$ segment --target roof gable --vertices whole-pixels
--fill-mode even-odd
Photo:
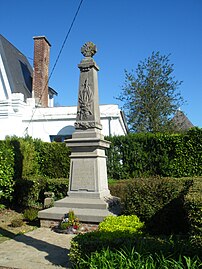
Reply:
[[[23,93],[25,97],[25,99],[31,97],[32,87],[32,68],[27,59],[23,54],[6,39],[1,35],[0,36],[0,51],[9,82],[11,89],[12,93]]]
[[[193,127],[195,126],[191,123],[191,122],[183,112],[179,110],[178,109],[175,115],[172,120],[173,123],[176,130],[181,131],[185,131]]]

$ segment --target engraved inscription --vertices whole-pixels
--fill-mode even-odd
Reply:
[[[95,169],[95,163],[91,160],[93,159],[88,160],[84,159],[80,159],[78,160],[74,160],[74,167],[72,175],[73,180],[71,186],[71,190],[74,191],[84,190],[87,191],[95,191]],[[85,173],[81,173],[81,171],[85,171]]]

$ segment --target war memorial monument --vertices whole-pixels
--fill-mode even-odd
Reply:
[[[41,226],[50,227],[55,222],[61,220],[63,216],[69,212],[72,209],[81,222],[89,222],[98,223],[104,219],[107,215],[116,215],[118,208],[118,197],[111,197],[108,186],[105,149],[110,148],[110,142],[104,140],[104,137],[101,132],[102,128],[100,121],[99,101],[98,90],[98,77],[97,75],[99,68],[93,58],[97,50],[96,46],[91,42],[87,42],[80,50],[84,57],[78,66],[80,73],[78,97],[77,114],[75,125],[75,131],[73,134],[71,139],[66,140],[67,145],[71,151],[70,159],[71,159],[70,169],[69,186],[67,197],[55,202],[53,207],[40,211],[38,216],[40,219]]]

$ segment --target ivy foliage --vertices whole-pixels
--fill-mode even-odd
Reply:
[[[107,150],[108,162],[108,177],[116,179],[122,179],[138,177],[155,176],[155,175],[176,177],[197,176],[202,176],[202,129],[198,128],[193,128],[185,133],[177,134],[168,134],[160,133],[154,134],[148,133],[134,134],[130,134],[126,136],[120,136],[110,137],[106,138],[111,141],[111,147]]]

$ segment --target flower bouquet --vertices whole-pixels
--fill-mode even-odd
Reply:
[[[69,210],[69,213],[64,215],[63,219],[61,221],[58,226],[58,229],[63,231],[64,233],[77,234],[80,226],[79,219],[75,217],[74,211],[73,210]]]

